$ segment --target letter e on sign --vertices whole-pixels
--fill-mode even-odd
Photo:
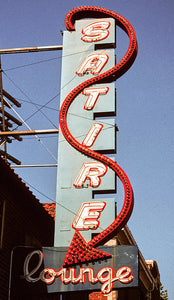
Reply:
[[[91,202],[87,203],[83,203],[80,208],[73,222],[72,226],[74,229],[81,230],[97,229],[98,228],[100,223],[98,219],[99,219],[101,215],[101,210],[102,212],[106,205],[106,203],[104,202]]]
[[[130,282],[135,278],[133,274],[132,273],[132,269],[130,267],[126,266],[119,268],[116,272],[115,276],[119,282],[124,283],[128,283]]]

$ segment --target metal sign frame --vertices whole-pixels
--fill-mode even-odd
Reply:
[[[99,247],[99,250],[106,251],[112,255],[112,258],[105,261],[86,264],[69,268],[62,268],[63,261],[68,248],[52,248],[46,247],[39,250],[31,247],[21,247],[15,247],[12,253],[11,274],[11,284],[10,288],[11,300],[19,298],[18,296],[32,295],[52,293],[57,293],[77,291],[97,291],[101,290],[103,294],[108,294],[114,289],[132,287],[138,286],[138,250],[136,246],[107,246]]]

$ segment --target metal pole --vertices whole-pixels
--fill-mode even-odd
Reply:
[[[49,51],[62,50],[63,48],[63,46],[61,45],[56,45],[54,46],[49,46],[33,47],[20,48],[4,49],[0,49],[0,55],[3,54],[8,54],[21,53],[36,52],[45,51]]]
[[[11,165],[12,168],[22,168],[25,167],[23,168],[28,167],[56,167],[59,165],[55,164],[46,164],[42,165]]]
[[[21,131],[8,131],[0,132],[0,137],[7,136],[25,135],[29,135],[44,134],[55,134],[59,133],[59,130],[57,129],[49,129],[45,130],[37,130]]]

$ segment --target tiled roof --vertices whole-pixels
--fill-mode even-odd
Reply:
[[[18,174],[14,172],[14,169],[10,166],[11,165],[7,162],[0,156],[0,175],[2,172],[4,179],[5,177],[8,182],[11,178],[11,180],[15,181],[15,183],[19,185],[29,196],[37,202],[39,202],[39,201],[30,190],[29,188],[22,180],[18,175]]]
[[[42,205],[44,208],[53,219],[55,220],[55,214],[56,204],[54,203],[42,203]]]
[[[22,192],[26,194],[24,195],[28,195],[28,200],[26,200],[26,196],[24,201],[29,201],[33,208],[41,210],[40,211],[40,213],[51,215],[52,218],[54,218],[55,212],[55,205],[53,204],[49,205],[48,203],[46,209],[40,202],[31,191],[29,188],[22,180],[14,171],[14,170],[10,165],[9,163],[5,162],[4,157],[3,159],[0,155],[0,178],[2,178],[1,183],[4,184],[5,182],[6,186],[8,184],[11,188],[11,183],[13,182],[14,184],[20,188],[20,193]],[[51,210],[51,205],[52,207],[52,213]],[[15,187],[15,192],[17,191]],[[19,197],[19,201],[20,199],[22,197]]]

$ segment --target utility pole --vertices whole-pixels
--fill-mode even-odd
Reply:
[[[4,106],[3,92],[2,77],[1,59],[1,55],[0,57],[0,85],[1,101],[1,105],[2,121],[2,130],[4,133],[5,129],[5,121]],[[6,139],[6,137],[3,137],[2,142],[4,145],[4,156],[6,162],[7,160],[7,154],[6,156],[7,152]]]
[[[21,107],[21,104],[8,93],[3,89],[3,87],[2,72],[3,72],[1,64],[1,55],[0,57],[0,94],[1,100],[0,115],[1,113],[0,119],[1,123],[0,124],[0,129],[2,134],[6,132],[8,130],[9,132],[9,127],[13,127],[13,123],[18,124],[16,125],[20,126],[23,124],[18,119],[5,110],[5,106],[11,110],[12,106],[6,99],[7,99],[12,102],[12,103],[18,107]],[[7,143],[11,143],[13,141],[9,137],[4,135],[0,135],[1,140],[0,147],[4,145],[4,150],[0,149],[0,155],[4,156],[5,161],[9,160],[17,164],[18,165],[22,163],[17,159],[11,155],[7,153]],[[17,134],[14,138],[18,140],[18,141],[22,141],[22,138],[18,135]]]
[[[6,98],[18,107],[21,107],[21,104],[13,97],[7,92],[3,89],[2,78],[2,73],[3,71],[1,67],[1,55],[7,54],[22,53],[49,51],[62,50],[64,46],[60,45],[53,45],[55,46],[50,46],[30,47],[20,48],[4,49],[0,49],[0,88],[1,100],[0,115],[1,113],[0,119],[1,123],[0,124],[0,137],[1,141],[0,146],[4,146],[4,151],[0,149],[0,155],[4,156],[5,161],[9,160],[13,162],[17,165],[21,165],[21,162],[9,154],[7,152],[7,142],[10,143],[13,141],[8,137],[12,137],[18,140],[18,141],[22,141],[22,138],[18,135],[28,135],[45,134],[58,133],[58,129],[46,130],[39,130],[19,131],[17,132],[9,129],[9,127],[13,127],[13,125],[9,120],[15,123],[19,126],[23,125],[20,121],[6,111],[5,112],[4,106],[7,106],[11,110],[12,106],[4,97]]]

